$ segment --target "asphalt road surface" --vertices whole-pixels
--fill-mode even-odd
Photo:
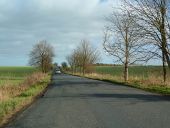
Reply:
[[[6,128],[170,128],[170,98],[161,96],[136,89],[124,86],[93,80],[62,74],[53,76],[53,83],[43,97],[38,100],[27,109],[21,114],[17,116],[15,120],[9,124]]]

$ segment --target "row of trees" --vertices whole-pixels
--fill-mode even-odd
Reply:
[[[164,82],[166,81],[167,71],[166,65],[170,68],[170,19],[169,15],[170,7],[170,0],[122,0],[124,4],[123,4],[122,8],[119,9],[107,18],[108,23],[105,30],[104,35],[104,41],[103,45],[106,52],[113,56],[116,61],[121,62],[124,66],[124,78],[126,82],[128,79],[128,66],[135,63],[140,62],[146,62],[151,59],[156,58],[161,58],[163,67],[163,74]]]
[[[124,66],[124,77],[125,81],[128,81],[128,69],[129,65],[139,63],[137,62],[142,62],[146,63],[151,59],[158,59],[158,58],[162,60],[163,70],[163,74],[164,82],[166,81],[167,73],[167,64],[170,70],[170,19],[169,15],[170,7],[170,0],[122,0],[123,2],[122,8],[118,9],[119,10],[113,12],[107,19],[108,23],[105,28],[103,45],[106,52],[113,56],[115,61],[120,63],[121,62]],[[84,75],[89,65],[96,63],[100,58],[100,57],[96,49],[92,48],[88,40],[82,40],[79,46],[77,46],[70,55],[66,57],[67,60],[73,72],[77,72],[79,69]],[[54,51],[52,46],[45,41],[42,41],[36,44],[30,54],[30,65],[41,67],[42,72],[47,72],[52,66],[52,62],[54,55]],[[63,63],[63,68],[65,65]]]
[[[89,65],[96,63],[100,58],[99,54],[98,54],[97,50],[93,49],[90,44],[87,40],[82,40],[79,46],[75,49],[74,50],[71,55],[67,56],[67,58],[66,58],[70,66],[71,66],[71,70],[74,72],[80,71],[81,73],[85,74],[86,70],[87,69]],[[53,63],[52,65],[53,59],[54,55],[55,56],[53,47],[48,43],[44,40],[42,41],[41,41],[35,45],[29,55],[30,58],[29,63],[32,67],[33,66],[40,68],[42,72],[46,73],[52,69],[53,67]],[[66,62],[62,62],[61,65],[62,70],[67,70],[68,68],[68,66]],[[59,67],[57,63],[56,64],[55,62],[54,67]]]
[[[93,64],[99,61],[100,60],[100,56],[98,51],[91,46],[89,41],[85,40],[83,40],[79,43],[81,44],[75,48],[71,54],[66,57],[67,60],[70,66],[73,73],[77,72],[78,71],[82,73],[83,75],[85,74],[88,67]]]

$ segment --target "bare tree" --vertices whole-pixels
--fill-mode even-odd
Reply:
[[[100,56],[97,50],[91,47],[90,43],[88,43],[90,42],[86,40],[82,40],[80,45],[79,45],[77,49],[78,53],[79,58],[78,56],[78,58],[80,63],[80,66],[82,69],[83,76],[85,74],[86,70],[86,68],[90,65],[95,63],[100,60]]]
[[[170,1],[168,0],[124,0],[124,1],[128,6],[128,8],[134,12],[138,17],[137,17],[140,21],[140,28],[142,28],[145,32],[145,36],[148,40],[151,43],[159,49],[160,50],[156,53],[162,59],[164,76],[164,83],[166,80],[166,63],[168,64],[169,70],[170,68],[170,47],[169,49],[170,43],[170,20],[169,16],[170,8]],[[158,53],[162,52],[161,53],[161,54]]]
[[[66,56],[66,59],[67,61],[70,66],[72,73],[74,73],[74,64],[75,66],[73,54],[70,55]]]
[[[77,49],[74,49],[72,53],[66,57],[66,59],[71,68],[72,72],[72,73],[76,73],[78,68],[80,68],[80,58],[79,60],[80,57],[78,53]]]
[[[141,30],[137,23],[137,20],[134,14],[133,16],[128,10],[120,9],[119,12],[121,13],[116,12],[112,12],[114,13],[109,17],[107,18],[108,24],[106,27],[106,31],[104,33],[104,41],[103,45],[106,52],[113,56],[116,62],[121,62],[124,66],[124,80],[127,81],[128,81],[128,68],[130,64],[133,64],[137,62],[143,61],[147,62],[152,56],[146,52],[147,50],[147,48],[145,42],[144,44],[142,39],[143,35],[141,32]]]
[[[39,43],[35,45],[29,55],[30,58],[29,63],[32,66],[40,67],[42,72],[46,73],[47,72],[51,69],[53,59],[54,55],[54,51],[52,46],[45,41],[40,41]]]
[[[73,70],[74,68],[76,73],[76,69],[79,69],[83,74],[84,75],[88,66],[95,63],[100,60],[100,56],[97,50],[91,47],[90,43],[86,40],[82,40],[79,46],[75,49],[71,55],[67,56],[67,60],[69,64],[72,68]]]

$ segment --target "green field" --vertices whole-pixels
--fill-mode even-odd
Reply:
[[[129,76],[136,77],[148,78],[149,75],[160,76],[161,76],[162,72],[162,67],[160,66],[130,66],[129,69]],[[95,69],[96,73],[105,74],[109,74],[113,76],[123,76],[123,70],[124,70],[123,66],[96,66]]]
[[[14,77],[24,77],[36,71],[37,70],[33,67],[0,67],[0,77],[7,77],[5,76]]]
[[[6,84],[18,85],[20,83],[24,80],[24,78],[36,71],[37,71],[37,69],[33,67],[0,67],[0,86]]]

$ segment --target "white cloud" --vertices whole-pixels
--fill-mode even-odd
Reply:
[[[66,55],[70,53],[73,48],[79,43],[81,39],[85,38],[90,40],[97,47],[101,48],[102,36],[102,28],[104,27],[105,23],[104,17],[108,15],[112,12],[112,7],[117,5],[119,0],[83,0],[85,1],[79,0],[25,0],[13,0],[11,3],[11,0],[0,0],[0,45],[1,49],[6,49],[0,51],[0,57],[3,58],[6,56],[9,60],[3,59],[8,63],[10,62],[10,58],[15,56],[22,57],[17,60],[17,57],[15,63],[10,63],[15,65],[25,65],[28,59],[28,54],[32,47],[37,41],[45,39],[54,46],[57,55],[55,60],[59,62],[64,61]],[[0,61],[0,66],[6,62],[1,63]],[[19,61],[23,59],[25,61]]]

